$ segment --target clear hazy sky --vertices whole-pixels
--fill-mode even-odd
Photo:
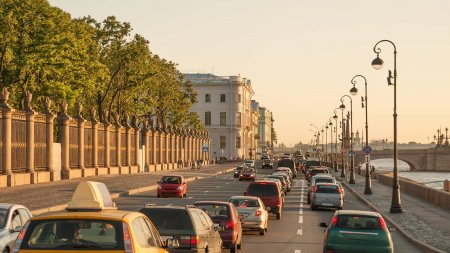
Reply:
[[[400,142],[412,141],[427,142],[427,136],[431,140],[439,127],[450,126],[450,0],[387,0],[371,1],[363,0],[323,1],[301,0],[95,0],[50,0],[51,4],[59,7],[76,17],[90,15],[99,21],[112,14],[122,21],[130,22],[135,32],[143,35],[150,41],[153,52],[178,63],[181,72],[213,72],[217,75],[240,75],[251,79],[256,93],[254,97],[262,105],[273,111],[279,141],[289,145],[299,141],[308,142],[312,139],[311,124],[323,126],[333,114],[333,110],[340,105],[339,99],[352,87],[350,80],[355,74],[363,74],[368,78],[369,100],[369,139],[393,138],[393,87],[386,84],[387,71],[393,67],[393,48],[388,44],[383,44],[380,57],[385,60],[385,67],[377,72],[369,65],[375,56],[372,50],[375,43],[382,39],[388,39],[396,43],[398,54],[397,64],[398,74],[398,137]],[[364,90],[362,79],[357,87],[361,92],[353,98],[354,131],[364,129],[364,112],[360,105],[360,96]]]

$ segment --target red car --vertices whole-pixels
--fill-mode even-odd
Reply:
[[[215,224],[219,224],[223,229],[220,234],[224,248],[229,248],[231,253],[235,253],[237,249],[241,249],[242,245],[242,225],[236,208],[233,204],[228,202],[214,201],[198,201],[193,204],[198,208],[201,209],[207,213]]]
[[[245,180],[254,181],[255,181],[256,175],[256,173],[254,169],[252,168],[243,168],[239,176],[239,181]]]
[[[243,194],[247,196],[252,196],[259,197],[263,202],[269,212],[276,215],[277,220],[280,220],[282,212],[284,194],[277,184],[275,182],[265,181],[258,181],[252,182],[248,185],[246,192]]]
[[[180,198],[186,197],[187,187],[187,185],[183,176],[179,175],[166,175],[168,176],[163,176],[160,181],[156,182],[158,183],[157,190],[157,196],[158,198],[168,196],[177,196]]]

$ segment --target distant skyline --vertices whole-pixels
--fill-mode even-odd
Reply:
[[[414,141],[423,143],[432,141],[437,129],[450,126],[450,0],[421,1],[417,0],[381,1],[373,2],[354,0],[345,1],[267,0],[233,0],[221,1],[199,0],[128,0],[50,0],[51,4],[69,13],[75,18],[89,15],[100,21],[113,14],[122,22],[130,22],[135,31],[150,41],[150,47],[154,53],[179,64],[179,69],[183,72],[213,73],[217,75],[240,75],[251,80],[255,94],[254,99],[273,112],[279,143],[292,144],[299,142],[308,143],[313,137],[311,124],[321,127],[325,124],[339,105],[341,96],[349,93],[351,78],[357,74],[365,75],[368,81],[369,139],[393,139],[393,88],[387,86],[386,79],[389,69],[393,69],[393,48],[388,44],[382,44],[380,57],[386,62],[382,70],[374,70],[369,63],[376,57],[372,47],[381,39],[390,39],[396,44],[398,52],[398,142]],[[364,111],[361,107],[360,98],[364,91],[364,82],[358,79],[358,96],[353,96],[354,132],[364,130]]]

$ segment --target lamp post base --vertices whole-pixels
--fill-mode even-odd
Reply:
[[[391,207],[390,209],[390,213],[403,213],[402,208],[400,207]]]
[[[371,195],[372,194],[372,190],[370,188],[366,188],[364,191],[364,194],[367,195]]]

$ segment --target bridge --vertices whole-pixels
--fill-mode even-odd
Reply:
[[[398,159],[407,163],[410,167],[412,171],[450,171],[450,147],[439,147],[437,148],[426,149],[404,150],[398,150]],[[374,150],[370,155],[370,160],[383,159],[393,159],[393,150]],[[355,164],[364,163],[365,161],[365,155],[363,151],[356,151],[355,160]]]

